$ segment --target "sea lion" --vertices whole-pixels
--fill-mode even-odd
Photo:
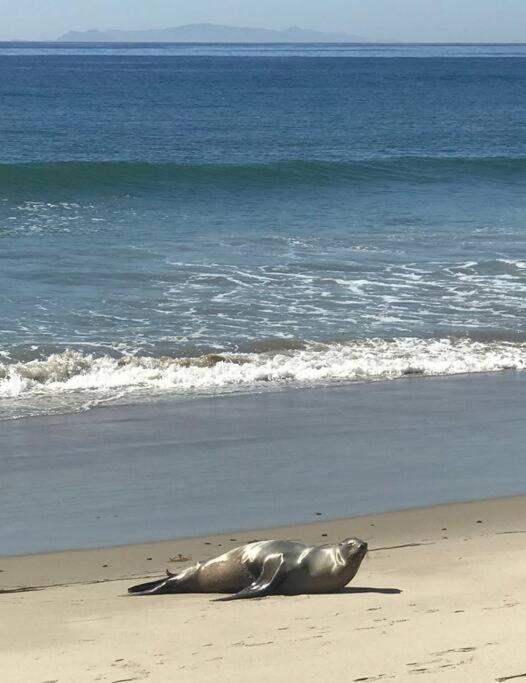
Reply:
[[[167,570],[167,578],[134,586],[128,589],[129,594],[144,595],[175,593],[226,593],[233,594],[219,600],[231,600],[261,597],[271,594],[291,595],[335,592],[345,587],[355,576],[367,551],[367,543],[357,538],[348,538],[337,544],[310,545],[294,542],[273,540],[253,542],[235,548],[220,556],[192,566],[175,575]]]

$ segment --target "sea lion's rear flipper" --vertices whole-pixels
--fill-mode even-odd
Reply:
[[[177,592],[177,577],[174,575],[167,578],[145,583],[130,587],[128,590],[128,594],[141,595],[148,595],[174,593]]]
[[[270,594],[279,584],[283,577],[285,564],[284,558],[282,554],[269,555],[265,560],[260,575],[248,586],[236,594],[218,599],[218,601],[227,601],[263,597]]]
[[[129,594],[142,595],[150,595],[188,592],[190,586],[192,581],[198,573],[201,565],[198,563],[178,573],[174,573],[167,570],[166,572],[167,578],[162,579],[134,586],[128,589]]]

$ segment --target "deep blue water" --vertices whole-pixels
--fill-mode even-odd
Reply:
[[[1,44],[0,49],[0,354],[0,415],[27,414],[41,401],[73,406],[129,394],[257,386],[259,382],[375,378],[419,371],[429,374],[525,366],[526,260],[526,46],[71,46]],[[254,355],[205,359],[202,353],[260,352]],[[166,359],[197,355],[196,368]]]

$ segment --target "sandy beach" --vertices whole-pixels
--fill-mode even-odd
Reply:
[[[526,496],[448,505],[290,527],[131,546],[5,558],[0,561],[1,644],[2,678],[6,683],[159,681],[265,681],[302,680],[369,681],[422,679],[432,681],[502,681],[526,678],[523,626],[526,618],[526,587],[524,582],[526,518]],[[368,539],[371,550],[355,580],[343,593],[319,596],[277,597],[233,603],[215,603],[206,595],[161,596],[154,598],[128,598],[126,588],[138,578],[161,575],[168,566],[172,571],[254,538],[289,538],[328,543],[351,533]]]

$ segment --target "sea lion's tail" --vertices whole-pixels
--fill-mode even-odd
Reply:
[[[176,582],[171,578],[162,579],[133,586],[128,589],[128,594],[141,595],[146,595],[163,594],[176,592]]]

